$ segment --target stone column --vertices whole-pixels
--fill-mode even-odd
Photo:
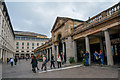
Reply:
[[[51,54],[52,56],[51,50],[51,46],[50,49],[50,62],[51,60]]]
[[[73,48],[72,37],[68,37],[68,39],[66,39],[66,64],[70,64],[69,59],[71,58],[69,57],[74,57],[73,52],[73,50],[72,52]]]
[[[0,50],[0,60],[3,56],[2,55],[3,50],[1,48]]]
[[[77,62],[77,47],[76,42],[77,41],[73,40],[73,51],[75,62]]]
[[[48,51],[50,49],[45,49],[47,50],[47,60],[48,58],[48,54],[49,56]]]
[[[62,43],[63,51],[63,62],[64,60],[65,48],[64,42]]]
[[[106,29],[104,32],[105,36],[106,49],[107,55],[107,64],[112,66],[113,65],[113,61],[112,50],[110,39],[109,33]]]
[[[100,48],[103,53],[103,44],[102,37],[98,38],[100,39]]]
[[[56,47],[57,57],[59,53],[58,46],[58,44]]]
[[[90,48],[89,39],[87,35],[85,38],[86,50],[87,51],[89,52],[89,64],[91,64],[91,57]]]
[[[8,53],[6,50],[6,54],[5,57],[6,55],[5,60],[7,63]]]

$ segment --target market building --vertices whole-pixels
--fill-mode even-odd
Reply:
[[[40,46],[46,42],[46,40],[47,42],[49,38],[46,37],[48,36],[40,34],[32,32],[22,31],[14,31],[15,37],[15,44],[14,42],[15,47],[14,45],[15,51],[15,56],[18,57],[22,57],[23,58],[28,57],[32,57],[34,49],[38,47],[39,46]]]
[[[10,19],[7,9],[7,8],[4,2],[0,1],[0,59],[4,61],[2,62],[6,62],[8,60],[6,59],[14,56],[14,40],[15,36],[14,33]]]
[[[89,57],[89,64],[94,63],[93,58],[93,54],[96,50],[98,52],[101,50],[103,52],[104,56],[104,64],[111,65],[112,65],[116,64],[120,62],[120,2],[118,3],[106,10],[105,10],[93,17],[88,19],[87,21],[83,21],[69,18],[61,17],[57,17],[57,18],[51,31],[52,35],[52,39],[47,42],[43,45],[35,49],[34,51],[35,55],[37,53],[42,54],[46,53],[48,54],[48,58],[50,61],[51,57],[51,54],[54,54],[55,60],[56,60],[57,55],[62,52],[64,57],[63,56],[63,60],[67,63],[65,64],[69,64],[69,61],[70,57],[74,57],[75,62],[83,61],[82,60],[82,54],[86,51],[90,52]]]

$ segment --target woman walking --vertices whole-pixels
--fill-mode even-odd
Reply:
[[[43,67],[45,67],[46,72],[47,70],[47,66],[46,65],[47,61],[45,55],[43,55],[43,60],[42,64],[41,71],[43,71]]]
[[[103,53],[100,49],[99,59],[100,57],[101,66],[103,66]]]
[[[37,60],[35,56],[33,56],[33,58],[31,62],[32,66],[32,70],[35,74],[36,72],[37,64],[38,64]]]
[[[59,53],[57,57],[58,68],[61,68],[61,58]]]

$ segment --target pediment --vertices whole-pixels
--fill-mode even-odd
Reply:
[[[61,17],[57,17],[57,18],[51,31],[51,32],[54,31],[60,27],[62,26],[60,25],[62,25],[68,20],[65,18]]]

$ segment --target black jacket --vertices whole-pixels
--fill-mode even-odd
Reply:
[[[37,63],[37,59],[32,59],[31,64],[32,64],[32,68],[33,68],[37,67],[38,61]]]

